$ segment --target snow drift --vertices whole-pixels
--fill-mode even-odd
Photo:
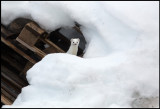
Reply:
[[[50,32],[60,27],[64,27],[66,28],[74,26],[74,21],[75,21],[81,24],[81,30],[85,37],[87,42],[84,58],[79,57],[63,53],[49,54],[31,68],[27,73],[27,79],[30,85],[22,89],[22,92],[11,106],[6,105],[2,107],[159,107],[159,61],[159,6],[159,2],[92,2],[53,2],[49,1],[39,2],[32,1],[14,2],[9,1],[7,2],[2,2],[2,16],[1,22],[5,25],[7,25],[17,17],[22,17],[29,18],[37,22],[41,27]]]

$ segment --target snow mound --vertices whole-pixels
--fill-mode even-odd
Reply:
[[[39,62],[32,67],[27,73],[27,79],[30,85],[22,89],[22,92],[11,107],[70,107],[115,107],[113,106],[120,107],[131,107],[132,102],[137,98],[132,94],[136,91],[145,93],[150,94],[156,93],[151,91],[152,92],[141,91],[141,86],[144,85],[143,87],[144,89],[149,87],[154,89],[154,87],[148,84],[146,85],[143,83],[146,81],[140,81],[134,77],[127,77],[134,74],[127,74],[126,72],[122,72],[125,68],[125,64],[126,58],[125,54],[118,54],[113,55],[113,54],[106,58],[85,59],[76,56],[63,53],[57,53],[55,54],[50,54],[46,56]],[[150,107],[158,104],[150,104],[153,102],[149,102]],[[119,67],[122,67],[120,71],[119,72]],[[2,106],[5,107],[10,107],[8,106]]]

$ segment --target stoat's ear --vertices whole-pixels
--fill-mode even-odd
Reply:
[[[81,41],[79,40],[81,39],[77,38],[79,42]]]
[[[70,40],[72,43],[73,38],[71,38]]]

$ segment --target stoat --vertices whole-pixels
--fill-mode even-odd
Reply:
[[[71,44],[68,51],[67,52],[67,53],[75,55],[77,55],[79,43],[80,43],[80,39],[78,38],[73,38],[69,41],[71,41]]]

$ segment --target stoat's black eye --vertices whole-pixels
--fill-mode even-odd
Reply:
[[[74,43],[74,42],[73,41],[73,43]]]

